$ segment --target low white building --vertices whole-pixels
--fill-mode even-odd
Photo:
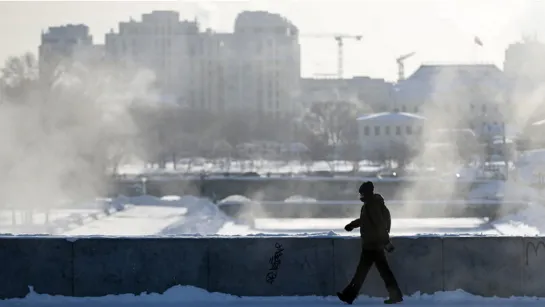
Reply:
[[[426,118],[422,116],[410,113],[396,112],[391,113],[385,112],[366,115],[358,118],[358,129],[359,139],[363,152],[366,156],[379,153],[384,154],[395,150],[400,144],[415,143],[419,140],[422,133]]]

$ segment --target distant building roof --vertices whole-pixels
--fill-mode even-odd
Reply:
[[[454,90],[459,87],[472,88],[484,83],[504,89],[507,84],[506,79],[502,71],[496,66],[492,64],[458,64],[456,65],[422,65],[410,76],[405,80],[396,85],[396,96],[400,99],[424,99],[436,91],[438,87],[442,86]]]
[[[400,112],[384,112],[382,113],[376,113],[362,116],[356,119],[360,121],[383,122],[398,123],[417,120],[426,120],[426,118],[422,116],[416,114]]]
[[[492,75],[501,76],[502,72],[496,65],[492,64],[464,64],[442,65],[428,65],[424,64],[419,67],[407,80],[418,78],[419,79],[427,79],[431,77],[435,77],[441,74],[449,74],[454,75],[458,77],[465,78],[478,78],[485,77]]]
[[[234,32],[238,33],[245,28],[259,28],[263,31],[266,27],[267,29],[276,31],[278,27],[285,27],[291,30],[290,32],[290,36],[298,33],[298,29],[290,20],[283,16],[279,14],[265,11],[243,11],[238,14],[235,20]]]

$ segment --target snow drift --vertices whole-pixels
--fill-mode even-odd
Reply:
[[[124,206],[125,210],[75,229],[64,234],[77,236],[86,235],[122,235],[126,236],[143,235],[169,235],[173,236],[197,234],[202,235],[215,234],[230,218],[220,211],[218,207],[207,199],[190,196],[167,195],[160,198],[147,195],[133,197],[120,196],[107,201],[114,206]]]
[[[100,297],[92,297],[78,298],[37,294],[30,286],[30,292],[25,298],[5,300],[5,305],[30,306],[51,306],[67,304],[85,307],[90,306],[97,306],[108,307],[129,304],[133,306],[176,306],[185,305],[198,307],[219,306],[276,306],[280,304],[297,307],[302,306],[338,305],[340,303],[336,297],[299,296],[285,297],[241,297],[219,293],[211,293],[205,290],[189,286],[174,286],[162,294],[148,294],[134,295],[130,294],[122,295],[111,295]],[[461,290],[440,292],[431,295],[418,293],[405,297],[405,304],[421,306],[435,306],[439,304],[443,306],[518,306],[522,304],[526,305],[539,306],[543,305],[543,300],[538,298],[522,297],[500,298],[486,298],[473,295]],[[382,298],[371,298],[361,295],[355,303],[370,306],[383,306]]]

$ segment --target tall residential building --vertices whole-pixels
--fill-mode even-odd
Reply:
[[[524,39],[523,41],[509,45],[505,52],[504,71],[509,83],[509,98],[513,104],[513,111],[511,116],[519,125],[523,126],[545,119],[545,96],[543,93],[545,82],[545,62],[543,59],[545,56],[545,44],[533,39]]]
[[[110,59],[135,63],[144,68],[149,69],[155,73],[157,86],[168,96],[172,96],[179,100],[185,98],[184,94],[188,92],[193,77],[191,73],[196,70],[193,57],[201,52],[200,36],[198,24],[194,21],[179,21],[179,12],[165,11],[155,11],[142,15],[142,21],[138,22],[133,20],[119,23],[119,32],[115,33],[112,29],[106,36],[105,41],[106,53]]]
[[[183,71],[190,78],[188,88],[179,96],[184,98],[181,100],[193,108],[199,108],[218,113],[221,113],[236,106],[236,101],[238,86],[235,71],[235,63],[236,57],[232,45],[232,35],[227,33],[217,33],[207,30],[198,36],[196,52],[191,57],[190,71]]]
[[[41,38],[41,43],[39,47],[39,67],[41,76],[52,73],[62,60],[70,58],[71,59],[83,60],[87,61],[99,58],[101,57],[102,50],[101,46],[97,46],[93,45],[93,39],[89,32],[88,26],[82,24],[74,25],[70,24],[56,27],[49,27],[47,31],[42,33]]]
[[[216,112],[222,112],[226,110],[244,110],[276,116],[292,112],[294,98],[297,93],[300,74],[300,51],[297,35],[297,28],[290,22],[279,15],[262,12],[242,12],[236,19],[234,33],[218,33],[208,29],[202,32],[197,21],[179,21],[179,13],[170,11],[156,11],[143,15],[141,22],[132,21],[119,23],[119,33],[112,32],[106,35],[106,51],[114,59],[132,61],[155,72],[158,85],[165,95],[171,96],[181,103],[194,108],[200,108]]]
[[[266,114],[275,117],[281,117],[295,111],[295,101],[299,92],[299,82],[301,74],[300,61],[300,47],[298,39],[298,28],[288,20],[280,15],[259,11],[255,12],[244,12],[239,14],[236,19],[233,37],[233,45],[236,56],[236,73],[238,77],[238,107],[248,110],[253,110],[260,114]]]
[[[525,39],[524,41],[515,43],[508,46],[505,52],[504,67],[504,71],[507,77],[511,79],[516,79],[520,82],[545,82],[545,61],[542,59],[545,55],[545,44],[535,40]]]

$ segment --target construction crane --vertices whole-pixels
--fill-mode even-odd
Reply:
[[[398,82],[399,82],[405,79],[404,68],[404,61],[409,58],[413,56],[415,53],[416,52],[412,52],[401,56],[396,59],[396,61],[398,65]]]
[[[361,35],[336,34],[300,34],[300,37],[324,38],[334,38],[337,43],[338,52],[337,59],[337,77],[342,80],[344,73],[344,39],[354,39],[359,42],[363,36]]]

